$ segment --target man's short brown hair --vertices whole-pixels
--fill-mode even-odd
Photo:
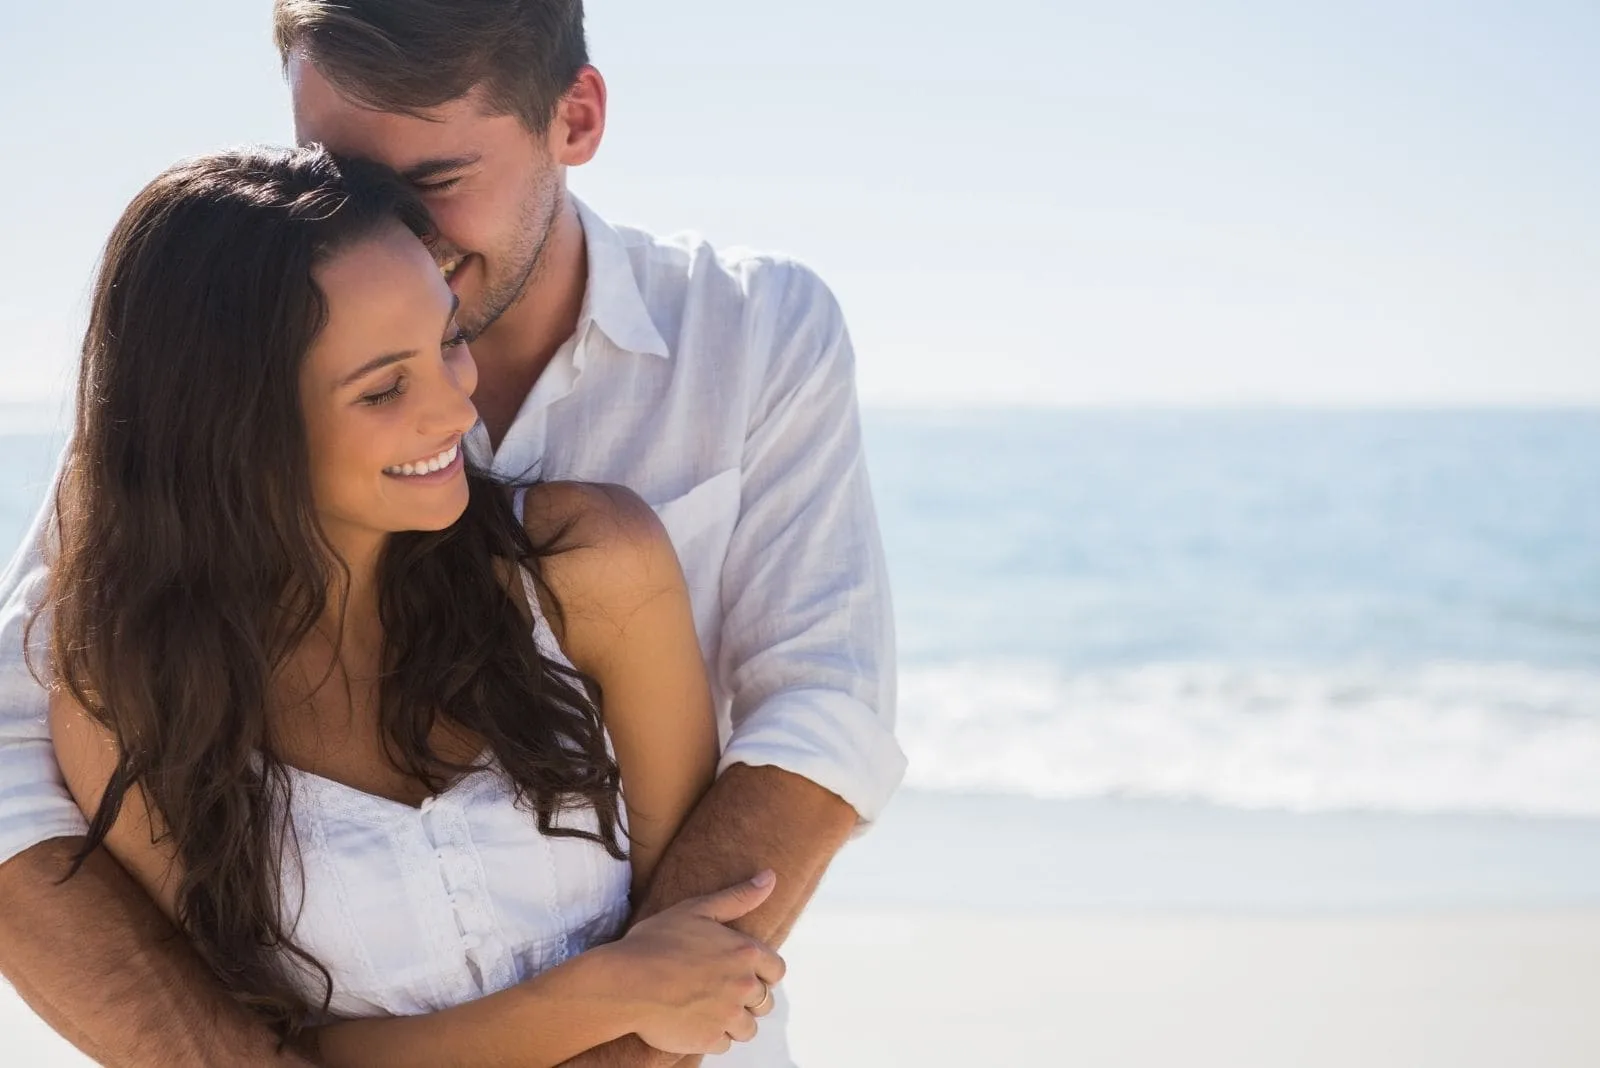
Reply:
[[[300,52],[344,94],[361,103],[385,111],[414,114],[461,97],[480,85],[494,111],[518,116],[531,131],[545,132],[561,99],[588,61],[582,0],[274,0],[274,34],[283,61]]]

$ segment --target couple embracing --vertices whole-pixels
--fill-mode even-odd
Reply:
[[[881,811],[905,770],[893,733],[892,631],[884,565],[861,450],[850,343],[836,302],[804,267],[612,226],[566,192],[566,171],[593,158],[605,129],[606,85],[587,59],[581,0],[276,0],[275,25],[302,148],[240,150],[182,162],[155,179],[129,206],[105,249],[83,349],[74,431],[50,501],[0,588],[0,969],[47,1022],[108,1065],[403,1065],[788,1066],[780,947],[835,852]]]

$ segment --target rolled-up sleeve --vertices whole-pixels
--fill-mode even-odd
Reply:
[[[840,308],[817,276],[795,263],[764,261],[752,272],[745,336],[751,360],[768,360],[749,405],[750,419],[742,465],[740,511],[721,574],[723,621],[717,664],[719,683],[731,700],[732,733],[720,765],[777,766],[817,783],[853,805],[864,824],[876,819],[905,775],[906,760],[894,736],[895,678],[892,608],[882,546],[865,463],[855,385],[854,356]]]
[[[50,838],[84,835],[88,824],[62,782],[48,730],[48,701],[46,692],[30,671],[24,644],[28,620],[45,593],[48,577],[45,555],[51,510],[46,506],[0,579],[0,864]],[[42,642],[46,621],[42,621],[33,638],[36,650]]]

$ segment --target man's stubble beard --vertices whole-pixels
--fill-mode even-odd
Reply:
[[[504,254],[504,261],[512,265],[503,276],[486,279],[482,315],[461,324],[469,342],[477,339],[522,299],[531,287],[537,283],[545,268],[545,253],[565,200],[563,188],[553,167],[542,175],[527,201],[519,222],[516,243]]]

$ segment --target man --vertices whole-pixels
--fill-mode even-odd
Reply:
[[[581,0],[276,0],[275,31],[291,89],[297,138],[392,165],[419,189],[439,224],[439,264],[459,298],[481,377],[475,397],[483,422],[469,446],[499,473],[624,483],[655,505],[683,560],[717,701],[724,750],[718,779],[662,862],[639,916],[772,868],[780,878],[771,900],[737,926],[757,939],[781,945],[837,848],[880,811],[902,776],[905,762],[893,738],[892,633],[884,569],[861,451],[851,349],[837,305],[814,275],[782,259],[719,255],[702,243],[665,241],[609,225],[566,193],[565,170],[593,158],[605,131],[606,84],[587,60]],[[23,620],[44,585],[44,516],[0,587],[0,968],[36,1010],[83,1050],[110,1065],[223,1065],[296,1062],[227,997],[113,860],[97,854],[78,878],[56,885],[85,828],[60,784],[43,721],[45,696],[22,662]],[[753,1042],[707,1064],[787,1066],[781,1003]],[[666,1066],[680,1063],[630,1037],[572,1062],[591,1066]]]

